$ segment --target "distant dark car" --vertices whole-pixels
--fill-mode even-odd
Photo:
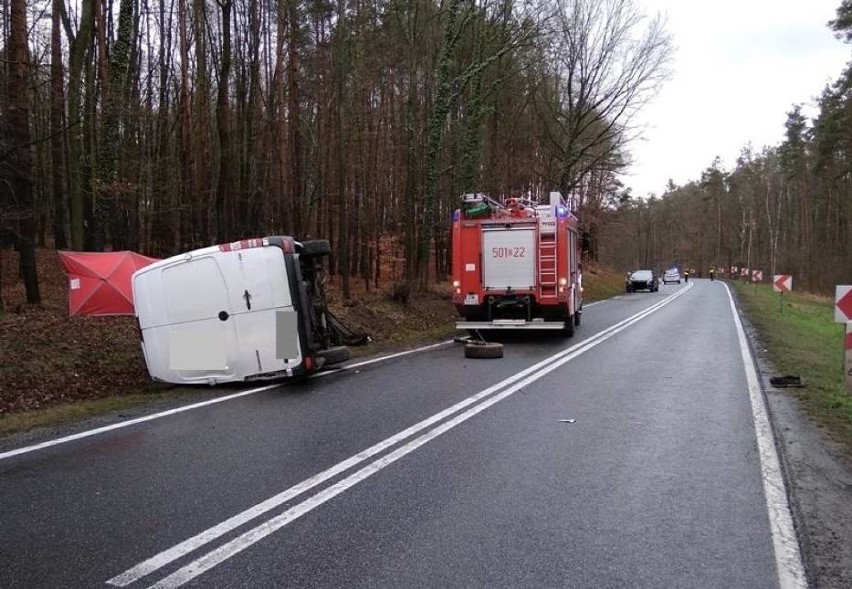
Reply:
[[[653,270],[641,269],[633,272],[629,275],[626,281],[626,292],[634,292],[638,290],[647,290],[651,292],[655,292],[659,290],[659,279]]]

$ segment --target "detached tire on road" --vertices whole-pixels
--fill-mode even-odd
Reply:
[[[486,343],[469,343],[465,344],[465,357],[468,358],[484,359],[493,358],[502,358],[504,350],[502,343],[491,342]]]
[[[328,240],[317,239],[319,240],[309,240],[302,243],[302,254],[309,256],[316,256],[329,255],[331,252],[330,244]]]

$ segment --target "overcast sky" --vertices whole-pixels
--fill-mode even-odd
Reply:
[[[714,0],[710,2],[691,0],[634,0],[647,14],[666,14],[675,49],[672,76],[657,96],[639,115],[637,122],[643,126],[643,138],[630,147],[635,164],[622,179],[636,197],[662,193],[669,178],[680,184],[699,179],[702,171],[710,166],[715,156],[720,156],[726,169],[731,169],[742,147],[750,141],[757,150],[766,145],[776,145],[782,141],[787,111],[796,103],[812,104],[826,84],[836,79],[852,55],[852,47],[836,39],[826,23],[833,18],[841,0]],[[816,111],[811,107],[806,113],[812,116]]]

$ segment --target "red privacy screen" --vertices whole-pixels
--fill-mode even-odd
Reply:
[[[139,269],[159,260],[128,251],[110,252],[80,252],[60,251],[59,255],[69,280],[69,315],[132,315],[134,311],[131,282],[132,273]]]

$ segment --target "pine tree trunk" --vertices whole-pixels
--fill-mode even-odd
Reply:
[[[195,199],[193,168],[193,151],[191,99],[189,93],[189,74],[188,67],[189,53],[187,35],[187,0],[178,0],[178,26],[180,65],[179,95],[178,100],[179,137],[178,154],[180,170],[180,182],[179,195],[182,203],[194,203]],[[194,224],[193,206],[188,206],[189,214],[184,216],[184,223],[181,223],[181,216],[176,212],[172,213],[171,224],[173,233],[180,233],[182,224],[187,235],[187,241],[192,248],[198,247],[199,229]]]
[[[65,150],[64,139],[65,113],[64,104],[65,100],[60,25],[60,5],[63,0],[53,0],[53,12],[51,16],[51,42],[50,91],[51,96],[50,111],[51,133],[51,171],[53,210],[53,226],[54,246],[57,250],[68,248],[68,243],[66,231],[67,213],[67,192]]]
[[[299,28],[298,1],[294,0],[287,0],[288,41],[288,63],[287,74],[288,96],[288,136],[289,156],[288,179],[291,222],[289,224],[293,233],[298,235],[304,233],[308,229],[303,222],[302,215],[304,182],[301,162],[302,154],[301,113],[300,100],[298,34]]]
[[[20,215],[18,244],[20,255],[20,269],[24,282],[27,304],[40,304],[40,295],[36,263],[35,240],[35,205],[33,187],[33,167],[30,122],[29,57],[27,41],[27,25],[26,0],[12,0],[10,7],[10,24],[7,45],[10,78],[7,87],[6,115],[12,152],[9,157],[9,186],[17,202]]]
[[[443,37],[438,66],[437,94],[428,131],[428,144],[425,175],[423,226],[420,233],[417,255],[420,273],[420,286],[425,287],[428,282],[428,259],[436,222],[435,213],[438,185],[438,170],[444,125],[447,119],[452,101],[452,86],[451,57],[456,38],[456,21],[462,0],[450,0],[447,12],[447,22]]]
[[[216,114],[219,143],[219,168],[215,204],[216,226],[216,237],[219,242],[229,241],[231,234],[231,229],[227,215],[227,207],[232,196],[231,192],[232,176],[232,161],[230,131],[230,105],[228,97],[231,62],[231,13],[232,5],[231,0],[217,0],[221,9],[222,35],[222,50],[219,77]]]
[[[193,132],[194,141],[193,145],[194,155],[193,159],[194,187],[193,205],[194,223],[201,235],[202,242],[206,245],[212,244],[212,207],[210,185],[210,129],[208,105],[210,90],[207,56],[207,18],[205,0],[193,0],[193,20],[195,44],[195,53],[197,62],[196,75],[196,91],[194,95],[194,108],[195,112]]]
[[[86,175],[86,152],[84,143],[83,90],[85,67],[91,53],[91,45],[94,27],[93,18],[93,0],[82,0],[79,30],[76,35],[70,42],[68,84],[69,157],[68,162],[70,184],[69,205],[69,218],[71,242],[71,249],[79,251],[85,248],[86,233],[85,228],[85,213],[87,196]]]
[[[133,0],[121,0],[119,10],[117,37],[111,51],[108,67],[108,79],[101,117],[100,145],[98,151],[96,193],[94,203],[94,221],[93,244],[97,251],[104,250],[107,227],[109,223],[111,209],[115,207],[118,199],[117,156],[119,149],[119,129],[126,77],[129,65],[130,50],[133,39]],[[126,235],[118,236],[121,245]]]

